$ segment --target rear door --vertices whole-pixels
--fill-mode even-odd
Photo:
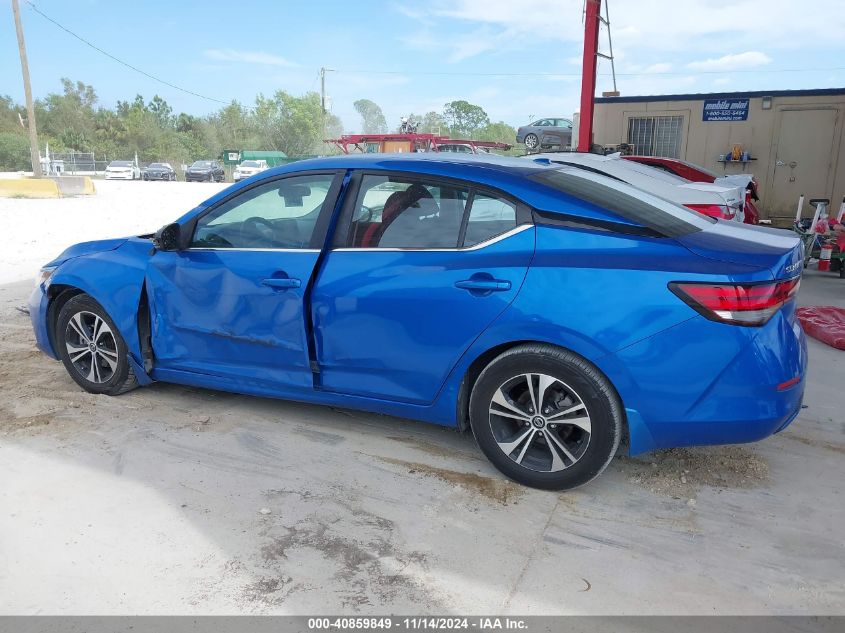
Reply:
[[[313,387],[304,309],[306,290],[320,254],[343,176],[336,172],[292,175],[259,182],[214,205],[196,221],[196,227],[184,226],[193,233],[190,247],[182,251],[156,253],[149,262],[147,281],[151,302],[153,351],[155,356],[155,371],[179,370],[281,387]]]
[[[513,301],[523,281],[534,250],[534,232],[527,207],[497,192],[478,189],[467,183],[403,174],[366,173],[355,176],[354,195],[348,196],[336,230],[335,247],[327,254],[312,292],[312,314],[321,389],[330,391],[421,404],[432,402],[453,366],[477,336]]]

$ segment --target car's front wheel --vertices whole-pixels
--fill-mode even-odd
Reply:
[[[585,484],[600,474],[610,462],[618,449],[624,421],[622,404],[612,385],[596,367],[578,355],[549,345],[527,344],[510,349],[496,358],[482,371],[473,388],[470,400],[470,424],[479,446],[497,469],[519,483],[536,488],[566,490]]]
[[[99,394],[116,395],[126,392],[137,386],[137,379],[127,359],[128,349],[116,325],[100,304],[87,294],[79,294],[67,301],[59,312],[55,325],[54,336],[57,350],[66,369],[75,382],[88,392]]]
[[[536,134],[530,133],[525,136],[524,143],[525,147],[530,150],[536,150],[539,146],[539,140]]]

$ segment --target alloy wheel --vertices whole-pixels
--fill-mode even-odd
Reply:
[[[519,466],[539,472],[558,472],[570,467],[580,460],[586,451],[591,438],[591,425],[589,412],[582,398],[570,387],[560,380],[547,374],[529,373],[513,377],[504,382],[494,393],[489,405],[489,423],[494,438],[500,450]]]
[[[100,384],[108,382],[114,375],[118,365],[117,345],[114,334],[105,320],[95,313],[87,311],[80,311],[73,315],[68,322],[65,333],[65,343],[70,362],[79,374],[91,382]]]
[[[532,150],[538,147],[538,139],[536,135],[532,134],[528,134],[524,139],[524,143],[527,148]]]

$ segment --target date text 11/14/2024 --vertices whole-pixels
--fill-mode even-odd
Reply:
[[[350,617],[328,618],[308,618],[308,630],[393,630],[402,631],[425,630],[477,630],[481,631],[502,630],[524,630],[528,628],[525,620],[518,618],[485,617],[481,616],[472,618],[456,617]]]

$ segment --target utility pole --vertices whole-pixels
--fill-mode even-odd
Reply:
[[[24,86],[25,97],[28,116],[28,125],[30,141],[30,152],[34,178],[41,178],[42,174],[39,151],[34,107],[33,104],[24,36],[20,16],[20,10],[18,0],[12,0],[11,4],[15,22]]]
[[[589,152],[592,145],[592,139],[597,60],[601,0],[585,0],[585,20],[583,60],[578,144],[576,149],[580,152]]]
[[[321,90],[321,100],[322,122],[322,135],[324,140],[326,136],[326,116],[327,112],[326,105],[325,80],[325,72],[333,72],[333,69],[322,67],[320,68]]]

